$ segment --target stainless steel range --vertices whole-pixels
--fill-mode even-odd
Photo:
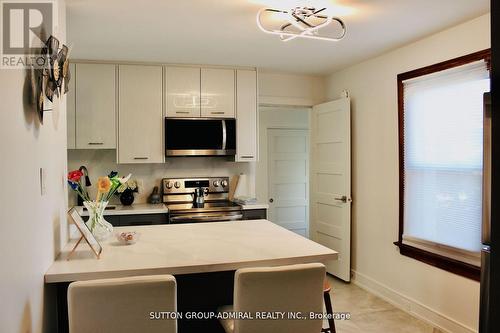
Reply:
[[[213,222],[243,220],[243,215],[241,206],[228,200],[229,184],[229,177],[210,177],[208,178],[171,178],[162,180],[163,194],[163,201],[167,206],[169,210],[169,223],[182,223]]]

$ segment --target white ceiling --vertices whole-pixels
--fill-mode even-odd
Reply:
[[[307,1],[285,0],[123,0],[67,0],[68,42],[73,45],[71,58],[86,59],[142,61],[203,64],[252,66],[264,69],[299,73],[326,74],[426,36],[446,28],[489,12],[489,0],[313,0]],[[346,22],[347,30],[346,38],[339,42],[298,39],[287,42],[280,41],[279,37],[261,32],[256,25],[256,13],[261,7],[283,5],[289,7],[298,2],[325,4]]]

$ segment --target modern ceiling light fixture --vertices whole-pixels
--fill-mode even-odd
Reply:
[[[313,7],[296,7],[290,10],[284,10],[268,8],[264,8],[259,11],[257,15],[257,25],[263,32],[271,34],[279,35],[282,41],[289,41],[298,38],[303,38],[316,39],[330,41],[338,41],[344,38],[346,31],[345,23],[339,18],[324,14],[325,8],[317,9]],[[336,35],[329,33],[321,33],[320,31],[333,24],[338,24],[340,27],[340,33]],[[268,24],[262,22],[266,15],[268,16],[267,22],[271,16],[276,18],[281,22],[279,26],[270,28]]]

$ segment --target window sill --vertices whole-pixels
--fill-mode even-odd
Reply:
[[[430,252],[411,246],[402,243],[397,241],[393,243],[400,248],[400,254],[414,259],[458,275],[478,281],[480,280],[480,274],[481,270],[480,267],[476,266],[443,256]]]

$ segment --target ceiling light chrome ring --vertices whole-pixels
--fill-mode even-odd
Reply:
[[[282,41],[289,41],[298,38],[303,38],[316,39],[330,41],[339,41],[345,37],[346,33],[346,25],[340,18],[321,14],[326,8],[322,8],[318,10],[312,7],[297,7],[289,11],[270,8],[262,8],[257,14],[256,20],[259,29],[266,33],[279,35]],[[262,21],[262,15],[266,12],[284,14],[287,17],[285,22],[281,25],[280,29],[274,29],[266,28]],[[337,36],[320,35],[319,31],[320,29],[325,27],[335,22],[341,26],[341,34]],[[324,21],[318,24],[313,24],[307,20],[311,18],[320,19]],[[298,31],[286,30],[292,27]]]

